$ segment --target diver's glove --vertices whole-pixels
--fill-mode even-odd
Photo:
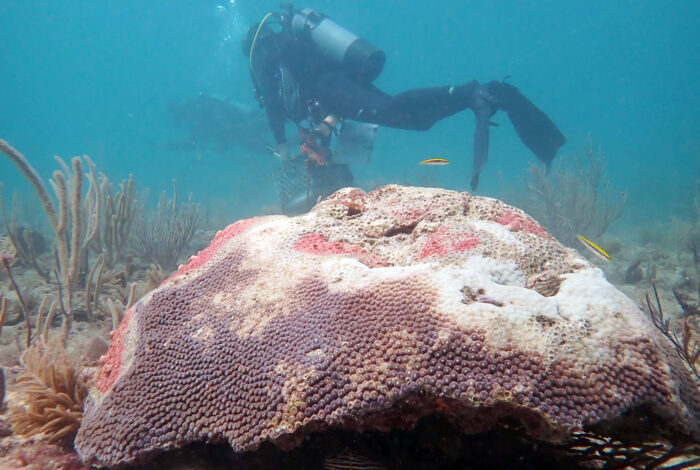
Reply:
[[[326,117],[320,124],[313,129],[312,135],[319,140],[319,144],[326,146],[330,145],[330,140],[332,135],[336,128],[338,122],[338,118],[331,114]]]

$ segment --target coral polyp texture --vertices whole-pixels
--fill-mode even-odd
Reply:
[[[180,268],[178,272],[128,310],[120,327],[116,330],[88,400],[75,446],[86,463],[109,466],[141,461],[154,452],[175,448],[190,442],[228,442],[238,452],[252,451],[268,440],[286,449],[299,444],[306,434],[332,428],[355,430],[409,428],[425,415],[443,414],[465,433],[482,432],[502,422],[520,422],[530,436],[550,441],[565,440],[572,432],[617,420],[626,412],[642,407],[683,434],[699,436],[700,394],[670,344],[630,300],[605,280],[603,273],[572,250],[563,247],[527,214],[498,200],[438,189],[389,186],[367,193],[350,188],[339,191],[305,215],[296,217],[271,216],[239,221],[218,233],[212,244]]]

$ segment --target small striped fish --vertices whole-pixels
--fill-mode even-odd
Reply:
[[[602,260],[611,261],[612,257],[603,249],[599,246],[588,239],[581,235],[576,235],[582,243],[589,251]]]
[[[445,165],[449,164],[449,160],[442,158],[430,158],[432,159],[427,159],[420,162],[420,165]]]
[[[323,470],[387,470],[385,467],[363,456],[353,453],[349,450],[346,450],[335,456],[328,458],[324,461]]]

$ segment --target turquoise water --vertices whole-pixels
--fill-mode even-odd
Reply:
[[[671,214],[689,218],[696,181],[700,176],[700,27],[700,3],[693,1],[443,1],[432,7],[426,2],[391,0],[335,0],[297,5],[314,7],[386,51],[388,64],[375,84],[391,94],[414,87],[500,79],[506,76],[549,115],[569,139],[557,158],[565,158],[580,149],[588,135],[605,151],[612,188],[629,192],[625,216],[613,227],[620,232],[647,224],[664,224]],[[240,54],[240,42],[249,24],[280,4],[276,1],[119,1],[64,2],[4,0],[0,4],[0,135],[24,153],[45,179],[57,167],[51,156],[90,155],[113,181],[134,173],[138,188],[168,189],[175,178],[181,191],[190,191],[213,215],[229,220],[275,210],[277,198],[270,174],[278,163],[267,151],[201,152],[174,151],[170,144],[187,140],[188,130],[175,124],[168,114],[168,106],[205,92],[255,107],[246,59]],[[354,169],[357,183],[366,188],[389,182],[429,183],[468,191],[474,118],[469,111],[443,121],[427,133],[380,129],[372,163]],[[492,130],[490,160],[482,176],[478,194],[503,197],[516,188],[534,158],[520,142],[502,112],[493,119],[502,125]],[[28,190],[20,173],[5,159],[0,159],[0,180],[6,184],[5,193]],[[439,156],[451,160],[449,167],[418,167],[419,160]]]

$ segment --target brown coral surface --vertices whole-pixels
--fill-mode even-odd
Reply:
[[[212,244],[129,310],[115,333],[88,401],[75,445],[85,462],[110,466],[142,460],[153,452],[179,447],[190,442],[229,442],[236,452],[250,451],[268,440],[286,448],[298,444],[306,433],[333,427],[355,430],[409,428],[422,416],[441,413],[466,432],[481,432],[501,422],[520,422],[532,437],[554,441],[570,437],[571,432],[614,420],[628,410],[643,407],[687,435],[700,435],[700,394],[671,345],[629,299],[607,282],[602,273],[575,252],[561,246],[540,225],[519,210],[492,199],[438,189],[385,186],[367,194],[357,189],[343,189],[301,217],[272,216],[239,221],[218,233]]]

